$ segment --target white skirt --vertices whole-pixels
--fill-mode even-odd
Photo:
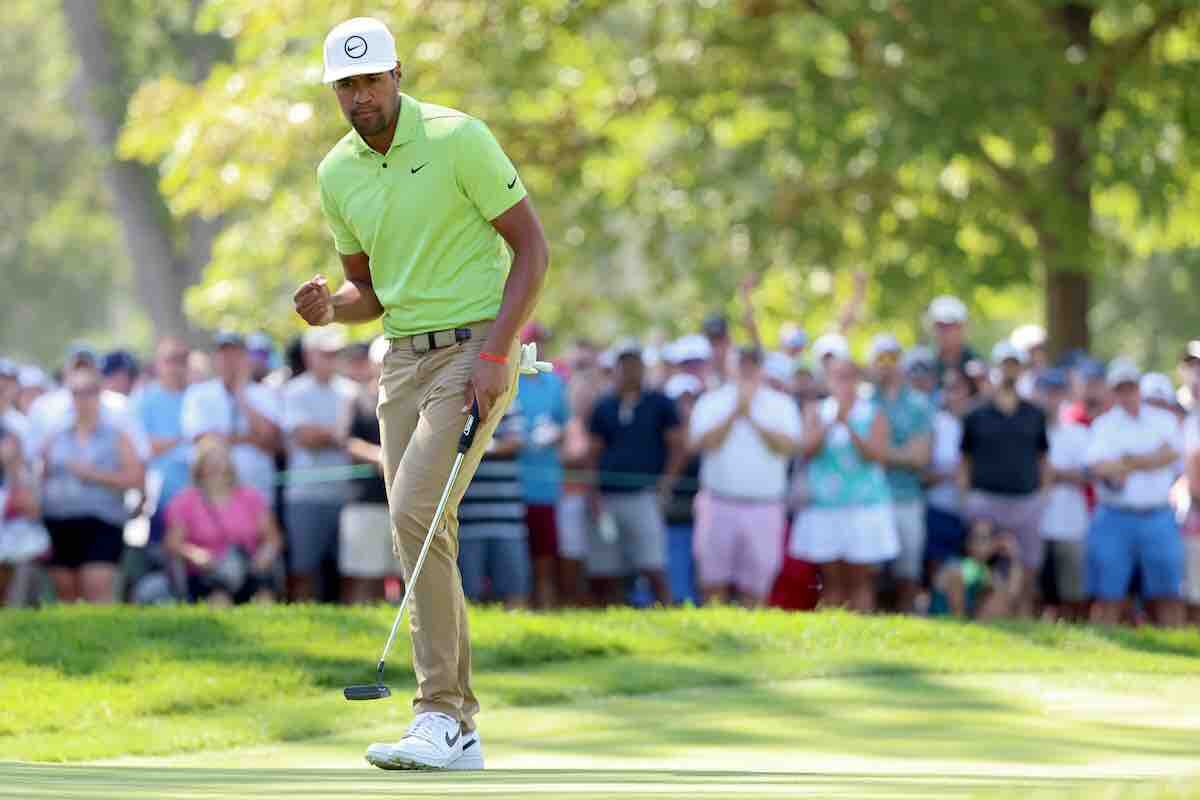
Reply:
[[[825,563],[840,561],[856,564],[879,564],[895,558],[899,552],[899,541],[891,505],[881,504],[870,506],[834,507],[809,507],[796,514],[788,551],[791,557],[815,563]]]

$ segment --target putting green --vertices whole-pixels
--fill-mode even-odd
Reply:
[[[297,796],[302,798],[480,796],[491,798],[725,796],[910,798],[996,796],[1055,796],[1078,789],[1088,796],[1102,784],[1157,781],[1200,772],[1200,677],[1114,674],[1030,675],[944,675],[917,673],[815,679],[719,689],[692,689],[638,698],[608,698],[568,705],[498,709],[480,717],[489,771],[482,774],[381,773],[366,766],[360,756],[369,741],[396,737],[405,702],[377,703],[380,725],[301,742],[155,758],[123,758],[79,766],[10,765],[0,767],[0,798],[214,798]],[[326,713],[337,714],[346,704],[331,696]]]
[[[487,797],[491,800],[562,797],[580,800],[681,797],[968,798],[987,791],[1056,791],[1071,784],[1048,779],[1000,781],[992,778],[879,776],[854,774],[633,771],[491,771],[482,774],[440,775],[410,773],[374,774],[345,770],[280,769],[130,768],[57,767],[22,765],[0,768],[0,798],[75,800],[99,798],[167,798],[217,800],[248,798],[300,797],[309,800],[356,797],[371,798]]]

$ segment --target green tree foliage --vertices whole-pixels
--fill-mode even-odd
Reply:
[[[172,214],[224,215],[229,221],[186,308],[201,322],[283,330],[295,324],[290,313],[290,288],[312,273],[338,271],[316,204],[314,165],[345,129],[329,90],[319,84],[322,39],[332,24],[357,13],[379,16],[395,31],[405,67],[405,92],[462,109],[488,120],[520,168],[552,236],[553,276],[543,315],[554,325],[606,335],[627,324],[684,329],[713,304],[737,311],[735,286],[752,270],[766,273],[756,297],[768,323],[797,317],[818,328],[830,319],[852,268],[872,274],[868,316],[915,337],[919,311],[933,292],[956,291],[969,299],[982,320],[1026,320],[1045,307],[1056,346],[1083,345],[1092,275],[1112,273],[1158,249],[1196,246],[1200,182],[1193,178],[1200,104],[1200,17],[1195,0],[979,0],[930,3],[894,0],[621,0],[531,0],[515,3],[468,0],[209,0],[197,18],[198,33],[224,37],[232,54],[199,82],[169,70],[141,85],[131,102],[118,154],[157,165]],[[1043,286],[1044,301],[1027,290]]]
[[[121,152],[163,165],[163,187],[175,212],[235,213],[188,308],[205,321],[230,317],[251,325],[288,325],[288,288],[310,272],[337,269],[317,211],[312,168],[344,129],[328,90],[318,84],[321,40],[332,24],[355,13],[375,13],[395,29],[406,67],[406,91],[478,114],[490,122],[523,171],[553,238],[554,274],[546,316],[572,327],[594,319],[689,325],[712,299],[729,298],[748,271],[767,271],[758,299],[771,319],[800,317],[821,323],[848,267],[866,267],[872,274],[871,315],[884,320],[914,320],[931,292],[950,289],[971,298],[984,315],[1013,286],[1045,284],[1058,344],[1081,344],[1091,272],[1116,269],[1129,255],[1134,230],[1176,229],[1176,246],[1195,241],[1173,215],[1188,192],[1196,148],[1184,134],[1200,116],[1200,38],[1194,2],[980,0],[931,4],[882,0],[619,2],[548,0],[506,4],[459,1],[350,2],[214,0],[199,23],[235,41],[235,58],[197,88],[168,79],[145,85],[134,100]]]
[[[69,339],[98,334],[112,325],[110,300],[128,273],[117,232],[109,217],[95,209],[101,163],[89,146],[78,118],[72,112],[71,76],[74,69],[60,15],[37,0],[11,0],[0,5],[0,46],[6,54],[30,53],[30,42],[38,42],[37,57],[4,58],[0,63],[0,82],[4,87],[6,112],[0,116],[0,148],[4,153],[5,188],[0,194],[0,271],[4,285],[0,295],[0,351],[15,357],[54,363]]]

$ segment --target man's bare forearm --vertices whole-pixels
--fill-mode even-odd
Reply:
[[[548,267],[548,249],[541,244],[532,244],[516,253],[504,289],[502,303],[484,348],[487,352],[506,356],[512,343],[520,329],[532,314],[540,294]]]
[[[383,315],[383,308],[370,283],[364,281],[348,280],[331,297],[334,313],[334,321],[341,323],[357,323],[373,321]]]

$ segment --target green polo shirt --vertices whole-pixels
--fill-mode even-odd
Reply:
[[[322,208],[339,254],[367,253],[374,289],[384,309],[383,323],[386,336],[399,337],[496,318],[511,260],[506,243],[490,222],[527,196],[516,170],[484,123],[453,109],[423,103],[401,94],[400,115],[392,145],[385,156],[370,148],[353,129],[330,150],[317,169]]]

